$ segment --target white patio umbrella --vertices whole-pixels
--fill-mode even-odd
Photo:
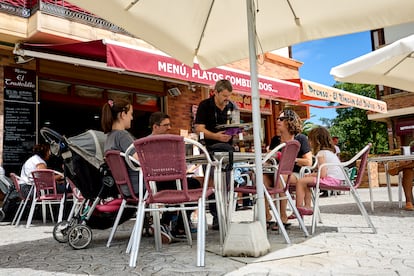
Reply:
[[[411,35],[372,52],[354,59],[332,68],[330,72],[337,81],[354,83],[369,84],[383,85],[408,91],[414,92],[414,79],[413,75],[414,67],[414,35]]]
[[[257,171],[262,171],[261,159],[260,124],[260,101],[258,87],[256,54],[282,48],[304,41],[368,30],[414,21],[414,0],[349,0],[345,1],[341,0],[224,0],[113,0],[109,1],[95,0],[71,0],[70,2],[113,23],[164,52],[188,65],[192,65],[195,58],[203,70],[250,57],[250,64],[252,105],[255,159]],[[258,184],[258,208],[264,210],[263,186]],[[264,211],[259,211],[259,219],[265,228],[265,218]],[[262,174],[257,174],[257,183],[263,183]]]

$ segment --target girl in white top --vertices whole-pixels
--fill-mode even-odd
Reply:
[[[47,167],[46,160],[48,160],[50,156],[50,145],[48,144],[38,144],[33,147],[33,154],[30,158],[26,160],[22,167],[20,175],[20,178],[22,182],[19,184],[30,184],[31,182],[32,175],[31,174],[34,170],[39,169],[46,169]]]
[[[323,127],[315,127],[308,134],[308,138],[312,151],[316,156],[318,166],[325,163],[341,163],[335,152],[335,148],[331,137],[327,129]],[[312,215],[313,213],[311,206],[303,206],[305,194],[309,192],[308,185],[315,185],[317,181],[317,173],[311,173],[300,179],[298,181],[296,185],[296,205],[298,210],[301,215]],[[335,166],[330,166],[322,168],[320,176],[320,184],[327,186],[339,186],[345,178],[340,168]]]

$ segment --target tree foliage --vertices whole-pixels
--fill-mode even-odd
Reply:
[[[330,123],[327,127],[328,127],[332,136],[339,136],[341,151],[350,156],[352,156],[364,147],[367,143],[372,142],[372,148],[371,153],[381,153],[388,149],[388,144],[386,124],[384,123],[368,120],[367,113],[368,111],[353,107],[336,109],[337,115],[333,120],[324,121]],[[337,82],[333,87],[368,97],[375,98],[375,85],[340,83]],[[337,105],[339,104],[331,102],[327,105]]]

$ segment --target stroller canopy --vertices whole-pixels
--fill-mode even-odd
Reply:
[[[89,130],[76,136],[71,137],[67,139],[69,148],[78,154],[95,167],[99,169],[100,165],[104,164],[104,155],[103,148],[104,150],[104,145],[107,135],[100,131],[94,130]]]

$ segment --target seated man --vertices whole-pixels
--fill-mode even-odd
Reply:
[[[403,188],[406,201],[406,204],[404,209],[408,211],[414,211],[413,200],[413,193],[412,191],[414,175],[414,161],[400,161],[398,162],[394,162],[390,164],[390,168],[388,169],[388,173],[391,175],[397,175],[401,172],[403,173],[402,182],[402,186]]]

